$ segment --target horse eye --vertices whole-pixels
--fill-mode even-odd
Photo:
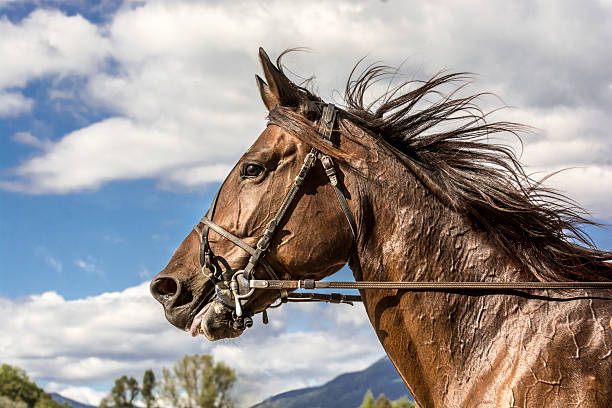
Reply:
[[[249,163],[242,167],[242,174],[241,174],[243,178],[254,178],[258,176],[263,173],[264,169],[262,166],[254,163]]]

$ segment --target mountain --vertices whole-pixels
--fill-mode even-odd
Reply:
[[[387,356],[362,371],[343,374],[337,377],[321,386],[293,390],[273,396],[250,408],[358,408],[362,402],[366,391],[371,390],[375,398],[381,393],[391,400],[395,400],[407,395],[412,402],[412,397]]]
[[[84,404],[62,396],[60,394],[54,393],[50,393],[51,397],[57,402],[61,404],[65,402],[74,408],[96,408],[95,406]]]

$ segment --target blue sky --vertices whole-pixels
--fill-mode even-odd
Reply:
[[[2,219],[3,236],[11,238],[2,241],[2,271],[14,271],[3,276],[2,296],[16,297],[53,290],[70,299],[121,289],[135,285],[162,269],[189,227],[210,201],[209,189],[203,188],[200,194],[186,194],[178,199],[176,194],[156,190],[152,182],[146,180],[120,183],[106,186],[95,192],[75,195],[43,196],[31,196],[20,194],[2,193],[2,213],[12,215]]]
[[[612,149],[608,130],[612,128],[612,57],[610,53],[612,6],[608,1],[583,2],[536,1],[532,5],[480,0],[461,7],[441,2],[370,2],[277,1],[220,3],[212,1],[22,1],[0,0],[0,302],[6,329],[0,337],[1,361],[22,366],[49,389],[95,404],[118,375],[140,375],[149,366],[158,370],[186,352],[209,352],[238,368],[246,401],[254,402],[270,394],[325,381],[340,372],[363,368],[383,355],[362,308],[290,307],[273,313],[271,328],[257,327],[235,343],[212,344],[190,338],[165,322],[160,308],[147,293],[146,282],[165,266],[173,252],[207,208],[221,180],[265,125],[265,114],[252,75],[260,72],[256,49],[262,44],[273,57],[287,47],[310,46],[312,53],[291,55],[286,61],[299,76],[316,75],[319,93],[327,100],[339,100],[338,92],[355,62],[363,56],[398,67],[409,77],[424,78],[441,69],[477,72],[473,91],[495,91],[511,109],[500,111],[501,118],[531,124],[537,131],[525,137],[522,159],[533,173],[573,168],[550,179],[550,185],[566,192],[604,223],[612,221]],[[298,360],[286,364],[302,368],[273,371],[265,360],[247,363],[244,355],[275,344],[290,358],[313,355],[310,365]],[[612,234],[609,229],[589,229],[598,246],[612,250]],[[314,356],[321,352],[336,355],[327,368],[316,364]],[[484,99],[484,109],[498,107],[500,100]],[[263,386],[255,389],[247,384],[256,376]],[[346,281],[352,277],[346,269],[336,277]]]
[[[1,268],[3,284],[0,288],[0,296],[15,297],[52,290],[70,299],[126,288],[149,278],[165,264],[189,228],[207,207],[218,184],[214,182],[192,189],[179,192],[172,192],[156,188],[154,181],[146,178],[132,181],[121,181],[69,194],[32,194],[0,190],[2,244],[0,248]],[[4,178],[10,177],[11,170],[41,152],[36,147],[11,140],[11,136],[21,133],[27,133],[46,143],[54,143],[71,132],[111,117],[112,113],[103,108],[83,106],[81,100],[58,100],[49,96],[52,91],[72,90],[85,85],[85,79],[78,76],[59,77],[54,75],[33,79],[18,91],[34,102],[29,112],[0,119],[0,131],[3,136],[0,154]],[[10,3],[3,12],[13,24],[17,24],[37,8],[32,4]],[[100,23],[104,16],[73,5],[57,4],[57,8],[67,15],[81,14],[94,23]]]

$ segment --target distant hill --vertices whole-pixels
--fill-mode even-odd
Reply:
[[[343,374],[321,386],[305,388],[282,393],[269,398],[250,408],[358,408],[361,403],[366,392],[371,389],[375,399],[381,393],[391,400],[395,400],[407,395],[412,402],[412,397],[387,356],[362,371]]]
[[[84,404],[62,396],[60,394],[54,393],[50,393],[51,397],[57,402],[61,404],[65,402],[70,405],[74,408],[96,408],[95,406]]]

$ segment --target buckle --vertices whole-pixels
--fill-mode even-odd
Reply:
[[[306,156],[304,160],[304,164],[310,168],[316,159],[316,155],[315,153],[311,151]]]
[[[202,265],[201,271],[204,276],[213,282],[218,280],[216,276],[217,272],[217,270],[216,266],[211,264],[210,266],[212,266],[211,271],[212,269],[212,273],[208,274],[207,271],[210,268],[208,268],[204,265],[203,267]]]
[[[324,108],[321,118],[319,129],[319,133],[322,138],[330,145],[332,145],[331,137],[333,130],[334,125],[336,118],[337,112],[334,105],[332,103],[328,103]]]
[[[336,186],[338,183],[336,175],[336,170],[332,158],[327,155],[323,155],[320,160],[330,181],[333,186]]]

